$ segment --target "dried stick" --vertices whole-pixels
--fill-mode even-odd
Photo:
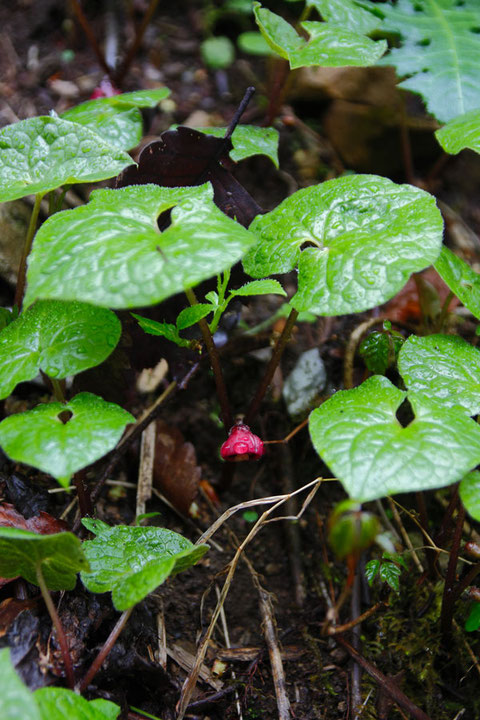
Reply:
[[[327,630],[327,635],[335,635],[343,633],[350,630],[358,625],[367,619],[376,612],[379,608],[383,607],[387,607],[387,603],[380,601],[374,605],[362,614],[357,616],[356,618],[342,625],[331,626]]]
[[[287,541],[287,549],[291,575],[293,580],[295,601],[299,608],[303,606],[305,600],[304,575],[302,564],[301,540],[300,539],[299,527],[297,523],[287,522],[283,529],[285,533]],[[280,457],[281,465],[279,469],[281,477],[282,489],[285,493],[291,493],[294,489],[292,462],[291,452],[288,446],[282,445],[280,449]],[[286,503],[287,514],[291,516],[296,515],[298,509],[294,498],[290,498]]]
[[[431,720],[428,715],[415,705],[397,686],[391,679],[386,676],[372,663],[365,658],[349,643],[340,635],[334,638],[368,674],[378,683],[384,692],[391,696],[396,703],[416,720]]]
[[[146,502],[151,499],[152,493],[153,471],[155,456],[156,426],[156,422],[152,421],[142,433],[137,491],[136,506],[136,518],[146,512]]]
[[[282,659],[277,637],[276,625],[273,614],[271,595],[262,588],[255,573],[253,578],[259,594],[260,604],[260,609],[262,617],[264,636],[267,644],[276,696],[279,720],[290,720],[291,716],[290,711],[290,704],[286,690],[286,685],[285,676]]]

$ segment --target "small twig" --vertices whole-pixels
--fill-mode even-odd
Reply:
[[[265,394],[272,380],[275,371],[280,361],[286,346],[290,338],[293,328],[298,317],[298,312],[292,308],[282,332],[276,344],[262,380],[249,407],[245,417],[245,424],[250,425],[254,419],[258,411]]]
[[[273,612],[271,597],[261,586],[255,573],[253,579],[259,593],[260,607],[262,618],[264,636],[268,649],[277,703],[278,715],[279,720],[290,720],[290,702],[286,690],[286,682],[282,659],[277,637],[277,632]]]
[[[235,113],[225,133],[224,138],[226,140],[230,139],[240,119],[248,105],[253,95],[256,91],[255,87],[251,86],[247,88],[247,89],[242,100]]]
[[[329,627],[327,631],[327,635],[335,635],[343,633],[348,631],[355,627],[364,621],[369,617],[375,613],[379,608],[387,606],[385,602],[379,601],[374,605],[362,614],[358,616],[350,621],[342,625],[338,625]]]
[[[156,422],[152,421],[142,433],[141,442],[136,504],[136,518],[146,512],[146,502],[151,499],[152,493],[153,471],[155,456],[156,428]]]
[[[405,695],[391,679],[386,676],[372,663],[364,657],[340,635],[334,638],[368,674],[378,683],[384,692],[391,696],[396,703],[416,720],[432,720]]]
[[[95,54],[100,65],[107,75],[112,79],[112,70],[105,61],[105,58],[98,44],[94,33],[84,13],[79,0],[72,0],[72,5],[76,16]]]
[[[68,683],[69,687],[73,689],[75,685],[75,681],[71,657],[67,641],[63,627],[47,586],[42,571],[40,563],[36,569],[37,581],[46,606],[55,628],[61,651]]]
[[[19,267],[14,302],[20,312],[21,310],[24,296],[26,279],[26,269],[27,259],[30,252],[37,225],[40,208],[44,193],[37,193],[35,196],[35,200],[23,249]]]
[[[465,511],[462,504],[460,503],[450,555],[444,585],[442,602],[440,626],[444,642],[447,643],[451,637],[453,613],[455,604],[455,596],[454,587],[456,576],[456,571],[465,515]]]
[[[134,608],[134,606],[123,612],[100,651],[82,680],[79,684],[78,688],[78,692],[81,693],[87,688],[99,670],[104,661],[112,649],[115,643],[126,624]]]
[[[134,40],[118,70],[115,74],[113,79],[118,83],[121,84],[130,67],[133,60],[141,44],[145,32],[150,22],[157,7],[159,0],[151,0],[145,13],[141,23],[136,32]]]
[[[157,660],[160,666],[166,671],[167,669],[167,645],[166,632],[164,608],[162,599],[160,597],[160,608],[157,614],[157,635],[158,641]]]

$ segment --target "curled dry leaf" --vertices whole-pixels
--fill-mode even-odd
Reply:
[[[188,514],[197,494],[201,475],[201,468],[197,465],[195,449],[191,443],[185,442],[182,433],[176,428],[168,425],[162,421],[157,421],[157,432],[155,448],[155,456],[153,474],[153,484],[181,513]]]

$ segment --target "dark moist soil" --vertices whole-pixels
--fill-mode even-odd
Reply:
[[[337,482],[323,483],[297,523],[267,523],[245,551],[263,589],[270,595],[293,718],[340,720],[352,717],[352,663],[346,650],[325,632],[332,604],[338,600],[346,583],[347,567],[334,559],[326,541],[329,511],[346,496]],[[173,719],[188,666],[207,627],[236,548],[252,528],[252,517],[240,510],[215,535],[210,551],[197,566],[166,582],[135,609],[125,630],[85,696],[104,697],[120,703],[125,717],[141,717],[140,709],[164,720]],[[386,603],[362,625],[356,641],[361,652],[435,720],[479,716],[476,670],[468,651],[479,652],[477,636],[456,630],[448,648],[441,645],[438,619],[443,586],[436,575],[429,577],[412,563],[402,575],[399,595],[378,584],[369,589],[363,571],[365,562],[379,553],[374,549],[359,559],[358,597],[362,613],[380,600]],[[243,121],[260,123],[265,115],[267,85],[264,60],[240,55],[226,72],[207,71],[200,58],[200,43],[209,31],[235,39],[242,30],[253,29],[249,16],[221,11],[221,4],[193,2],[182,3],[182,17],[175,6],[160,4],[134,62],[120,84],[123,91],[166,85],[172,90],[171,101],[145,115],[146,135],[154,137],[174,123],[200,123],[227,125],[247,86],[253,83],[259,90]],[[154,496],[146,510],[160,514],[148,522],[173,529],[194,540],[227,508],[250,499],[285,493],[329,473],[312,449],[305,427],[286,445],[270,445],[262,461],[222,466],[217,449],[226,437],[221,426],[213,379],[204,362],[183,389],[166,404],[160,416],[168,428],[176,428],[194,448],[204,484],[196,498],[198,511],[192,520]],[[0,125],[67,107],[88,98],[103,74],[70,6],[57,0],[19,0],[0,6]],[[242,162],[234,174],[266,211],[296,189],[335,176],[344,169],[377,172],[405,182],[399,128],[378,121],[377,140],[357,164],[349,163],[348,137],[337,146],[320,130],[330,127],[339,107],[329,94],[305,86],[297,74],[281,118],[276,124],[280,132],[280,172],[263,156]],[[206,667],[215,670],[227,647],[233,648],[220,676],[199,681],[186,716],[193,718],[276,718],[278,711],[258,592],[247,564],[241,558],[207,654]],[[19,580],[0,588],[0,647],[10,646],[14,665],[30,688],[65,683],[61,656],[37,588]],[[327,370],[327,394],[343,386],[345,348],[352,331],[373,313],[299,323],[253,429],[264,438],[281,439],[295,427],[281,399],[281,385],[302,352],[318,345]],[[125,330],[120,347],[105,366],[77,377],[75,389],[87,389],[122,403],[138,416],[157,396],[136,391],[138,372],[167,357],[171,376],[183,377],[196,359],[137,332],[126,312],[121,315]],[[89,595],[79,581],[76,591],[55,595],[69,642],[77,677],[82,677],[118,618],[107,595]],[[262,298],[231,312],[222,358],[234,412],[245,412],[264,370],[265,359],[246,351],[244,337],[235,322],[241,319],[251,327],[267,319],[277,308],[276,300]],[[28,518],[43,510],[59,518],[71,496],[46,491],[57,488],[50,478],[1,458],[0,497]],[[477,230],[480,220],[476,199],[480,167],[477,158],[465,153],[431,178],[429,188]],[[139,448],[134,442],[110,475],[117,485],[108,485],[94,508],[97,516],[110,524],[134,522]],[[362,719],[406,718],[365,671],[361,678]],[[408,109],[430,123],[428,134],[412,133],[414,147],[421,145],[416,171],[424,180],[441,153],[430,139],[432,125],[415,99],[408,98]],[[48,388],[26,382],[3,405],[3,414],[19,411],[49,399]],[[393,318],[415,330],[421,322],[415,288],[408,291],[388,306]],[[130,42],[147,4],[138,0],[125,4],[119,47]],[[432,536],[439,527],[450,490],[425,495]],[[103,4],[90,2],[83,5],[96,37],[103,41],[106,25]],[[176,316],[184,301],[175,297],[160,307],[143,310],[159,320]],[[159,663],[159,622],[164,618],[169,656],[165,670]],[[272,340],[271,326],[255,337],[255,350],[267,349]],[[1,279],[2,304],[11,304],[14,289],[8,278]],[[87,471],[87,482],[94,487],[106,464],[101,461]],[[414,523],[403,517],[414,546],[424,545]],[[289,507],[282,506],[275,516],[298,513],[305,493]],[[366,371],[358,357],[354,370],[355,384],[363,380]],[[456,620],[461,628],[468,608],[463,602],[457,605]],[[402,495],[401,503],[416,515],[415,498]],[[349,599],[340,612],[339,623],[350,621]],[[238,285],[244,280],[241,268],[234,268],[232,281]],[[207,499],[213,488],[220,500],[216,507]],[[64,515],[71,528],[75,519],[75,509]],[[285,278],[288,290],[294,290],[295,276]],[[473,256],[477,248],[473,239],[465,252]],[[282,12],[292,12],[290,4],[277,3]],[[466,324],[462,334],[471,335],[475,329]],[[388,502],[382,506],[391,519]],[[86,188],[75,188],[82,198]]]

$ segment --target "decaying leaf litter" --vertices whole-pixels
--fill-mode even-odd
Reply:
[[[276,497],[281,515],[296,516],[306,497],[310,500],[292,534],[292,524],[270,523],[249,543],[256,521],[245,504],[212,540],[210,553],[195,570],[167,584],[136,608],[95,683],[94,695],[130,705],[132,718],[142,709],[159,717],[173,717],[185,676],[201,678],[194,696],[185,694],[179,710],[196,717],[344,717],[349,711],[349,668],[347,650],[323,634],[325,619],[341,589],[345,570],[335,563],[325,542],[327,512],[343,496],[337,483],[320,483],[314,498],[308,495],[308,482],[324,471],[301,432],[287,445],[272,445],[262,465],[238,465],[232,485],[217,487],[221,506],[212,505],[212,487],[219,486],[222,468],[216,456],[224,435],[208,416],[219,411],[213,402],[213,384],[203,365],[187,384],[188,403],[177,393],[159,411],[168,428],[180,428],[184,437],[174,441],[181,449],[184,441],[193,445],[205,484],[201,487],[196,520],[187,520],[155,494],[169,495],[154,487],[145,509],[161,513],[158,523],[196,539],[221,510],[252,498]],[[472,701],[448,683],[454,661],[440,645],[436,631],[439,589],[423,578],[423,553],[418,549],[418,584],[404,578],[400,597],[380,591],[378,613],[362,624],[364,654],[384,673],[371,687],[367,667],[362,688],[366,698],[369,686],[378,701],[365,704],[364,717],[394,717],[398,713],[385,698],[400,686],[409,698],[424,707],[426,694],[433,717]],[[159,34],[147,39],[131,67],[126,90],[144,87],[145,77],[151,83],[165,82],[172,90],[171,102],[154,115],[150,131],[155,136],[175,123],[227,125],[239,100],[237,86],[244,88],[260,70],[258,60],[240,58],[226,73],[208,72],[198,58],[204,8],[192,6],[188,21],[157,13],[150,26]],[[101,77],[90,48],[84,46],[80,30],[70,28],[70,36],[51,29],[52,21],[64,12],[53,1],[41,8],[25,5],[33,20],[30,29],[17,27],[18,45],[4,30],[7,96],[0,109],[6,123],[55,108],[59,114],[73,101],[85,99]],[[253,159],[235,172],[261,207],[272,208],[290,191],[336,175],[348,148],[334,142],[339,136],[318,134],[297,118],[322,116],[327,128],[353,117],[359,104],[348,78],[336,77],[334,97],[327,76],[319,88],[306,78],[294,84],[280,123],[282,172],[277,173],[266,158]],[[267,401],[259,421],[262,438],[284,438],[295,424],[286,415],[280,399],[283,381],[304,350],[320,345],[327,370],[327,393],[341,386],[343,350],[352,332],[367,316],[362,315],[321,320],[300,325],[272,388],[278,402]],[[12,618],[5,603],[4,644],[19,648],[16,665],[33,689],[51,681],[52,676],[63,674],[60,656],[40,606],[32,610],[19,588],[16,592],[27,608]],[[100,595],[89,604],[82,589],[60,600],[59,610],[78,664],[89,664],[118,617]],[[401,113],[380,123],[382,115],[375,102],[361,103],[363,129],[366,133],[370,168],[401,182],[406,179],[398,139],[402,129]],[[108,473],[108,493],[97,500],[97,515],[111,524],[130,524],[136,513],[137,442]],[[164,357],[163,349],[147,344],[143,335],[141,344],[132,340],[112,362],[112,376],[123,381],[108,388],[108,393],[128,393],[128,406],[137,418],[155,399],[151,392],[142,397],[134,390],[135,372]],[[235,407],[244,408],[262,372],[261,360],[227,345],[223,356],[227,381]],[[4,463],[3,492],[19,513],[40,494],[36,473]],[[465,172],[460,160],[437,190],[448,204],[463,191],[462,204],[474,230],[478,222],[468,188],[455,181]],[[204,641],[205,663],[196,648],[199,632],[208,630],[218,597],[226,593],[225,576],[232,585],[223,608],[217,604],[218,623],[208,644]],[[400,529],[417,549],[425,540],[414,534],[416,516],[407,507],[401,519],[385,502],[385,512],[400,520]],[[259,301],[243,312],[250,326],[260,324],[279,307],[272,299],[269,307]],[[29,408],[42,398],[43,388],[28,384],[9,400]],[[415,100],[407,109],[413,146],[431,122],[421,114],[415,125]],[[375,167],[382,140],[395,135],[389,171]],[[52,51],[55,41],[75,47],[75,62],[67,63]],[[44,507],[58,517],[66,498],[51,493]],[[226,653],[230,660],[225,676],[214,677],[210,668]],[[423,176],[438,157],[427,152],[415,170]],[[99,38],[105,30],[103,14],[88,15]],[[250,349],[268,346],[271,329],[267,328]],[[419,655],[427,637],[431,638],[431,663]],[[2,25],[13,30],[20,3]],[[300,499],[287,497],[299,484],[307,486]],[[261,110],[251,107],[249,121],[261,121]],[[4,280],[4,304],[11,304],[11,289]],[[440,493],[436,499],[438,516],[448,495]],[[472,662],[470,644],[464,648],[466,669]],[[361,171],[365,156],[358,163],[346,161],[346,166]],[[185,453],[180,453],[175,469],[181,474]],[[23,70],[30,51],[38,59]],[[371,144],[370,124],[381,137]],[[468,172],[476,173],[475,159],[469,158]],[[452,234],[464,237],[453,219]],[[218,24],[236,22],[219,16]],[[170,348],[169,364],[178,362]],[[418,306],[408,311],[418,320]],[[245,552],[235,551],[244,538]],[[393,92],[385,79],[385,94]],[[473,685],[475,668],[467,676]],[[363,371],[358,363],[356,383]]]

